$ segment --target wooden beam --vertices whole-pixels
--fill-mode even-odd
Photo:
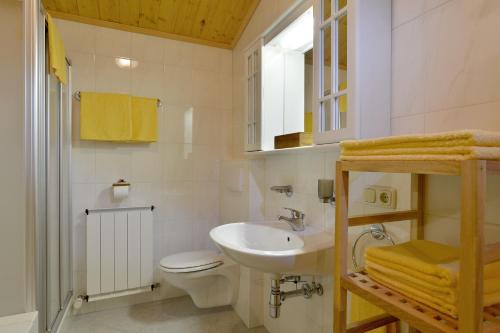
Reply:
[[[486,264],[491,263],[496,261],[500,261],[500,242],[488,245],[485,246],[484,259],[484,264]]]
[[[385,314],[375,316],[367,319],[349,324],[347,328],[346,333],[362,333],[370,331],[377,328],[385,326],[398,321],[398,318]]]
[[[226,49],[232,49],[230,44],[214,42],[198,38],[194,38],[160,31],[157,30],[131,26],[123,24],[95,19],[88,17],[80,17],[82,16],[68,14],[55,11],[48,11],[55,18],[72,21],[108,28],[154,36],[164,38],[205,45]]]
[[[487,162],[487,172],[490,174],[494,174],[499,175],[500,173],[500,161],[496,161],[490,160],[488,161]]]
[[[418,219],[418,210],[408,210],[406,211],[395,212],[385,213],[381,213],[369,215],[355,216],[349,218],[349,226],[359,226],[368,224],[372,224],[390,222],[410,220]]]
[[[484,242],[484,222],[486,191],[486,176],[487,172],[486,161],[476,160],[466,160],[461,163],[461,203],[460,264],[459,283],[458,287],[460,291],[459,306],[458,310],[459,314],[459,333],[482,333],[483,327],[483,272],[484,264],[483,260]]]
[[[412,220],[411,231],[410,239],[424,239],[425,212],[425,189],[426,175],[420,174],[411,174],[411,208],[417,211],[417,219]]]
[[[372,161],[358,160],[360,161],[342,161],[342,169],[345,170],[363,172],[379,172],[402,173],[432,174],[453,175],[460,175],[460,161],[390,161],[380,160]]]
[[[349,182],[349,172],[342,170],[342,165],[340,161],[336,163],[336,198],[335,221],[335,243],[334,284],[334,333],[345,333],[347,325],[347,291],[341,284],[342,279],[347,273],[348,241],[348,204]]]

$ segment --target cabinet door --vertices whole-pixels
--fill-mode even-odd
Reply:
[[[245,112],[246,116],[245,137],[245,151],[254,151],[261,150],[261,133],[262,129],[261,120],[261,42],[259,41],[247,50],[245,58],[245,87]]]
[[[315,0],[315,12],[314,45],[315,49],[314,70],[314,86],[315,96],[314,119],[313,127],[315,144],[333,143],[348,138],[356,138],[356,128],[355,113],[348,87],[348,75],[351,64],[347,64],[350,51],[348,36],[348,4],[349,0]]]

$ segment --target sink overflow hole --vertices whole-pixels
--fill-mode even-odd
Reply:
[[[287,237],[287,241],[290,242],[290,237]]]

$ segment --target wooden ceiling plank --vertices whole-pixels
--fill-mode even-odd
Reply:
[[[140,5],[139,26],[143,28],[157,29],[158,25],[158,17],[160,8],[161,0],[141,0]]]
[[[226,0],[219,0],[216,5],[214,2],[212,10],[207,18],[206,23],[206,28],[202,31],[201,38],[209,40],[214,40],[215,32],[219,23],[223,18],[224,12],[223,8],[227,5]]]
[[[174,34],[161,31],[154,29],[149,29],[122,24],[109,21],[105,21],[100,19],[96,19],[54,11],[48,11],[55,18],[72,21],[113,29],[136,33],[138,33],[164,38],[205,45],[226,49],[231,49],[231,45],[222,43],[218,43],[207,40]]]
[[[140,0],[120,0],[120,6],[119,10],[120,14],[120,23],[129,25],[137,27],[139,26],[140,8]]]
[[[234,0],[229,3],[225,9],[226,13],[216,29],[215,33],[217,37],[216,40],[225,42],[230,43],[235,32],[235,26],[242,15],[242,11],[244,11],[248,2],[244,0]]]
[[[79,14],[78,11],[77,1],[75,0],[54,0],[57,11],[63,12],[76,15]]]
[[[201,4],[201,0],[189,0],[187,2],[188,6],[184,6],[183,10],[179,14],[180,18],[176,21],[175,32],[182,35],[190,35],[192,30],[193,25],[197,25],[197,22],[195,21],[197,13]]]
[[[223,34],[226,42],[232,43],[233,40],[239,28],[243,23],[246,14],[249,10],[252,4],[252,1],[239,0],[237,3],[235,0],[230,18],[231,18],[225,25]]]
[[[106,21],[118,23],[120,23],[120,12],[119,8],[120,8],[119,0],[98,0],[100,19]]]
[[[43,5],[46,10],[57,10],[56,5],[54,0],[43,0]]]
[[[99,17],[99,11],[98,0],[77,0],[78,12],[80,16],[88,17],[96,19],[100,18]]]
[[[202,32],[206,26],[206,20],[212,4],[212,0],[200,0],[199,5],[195,14],[194,18],[189,35],[196,38],[200,37]]]
[[[238,42],[241,36],[246,28],[257,8],[260,2],[260,0],[251,0],[252,2],[251,6],[246,13],[244,18],[243,18],[242,22],[233,38],[231,42],[232,48],[234,48]]]
[[[176,14],[179,8],[182,4],[183,0],[161,0],[159,12],[158,23],[158,30],[169,33],[173,33],[174,31],[176,20]]]

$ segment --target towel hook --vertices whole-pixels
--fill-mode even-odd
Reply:
[[[387,232],[383,224],[372,224],[369,229],[367,229],[360,233],[354,242],[352,249],[352,260],[355,270],[358,270],[359,266],[356,257],[356,249],[359,241],[364,235],[371,234],[372,238],[379,241],[386,239],[392,243],[392,245],[395,245],[395,242]]]

